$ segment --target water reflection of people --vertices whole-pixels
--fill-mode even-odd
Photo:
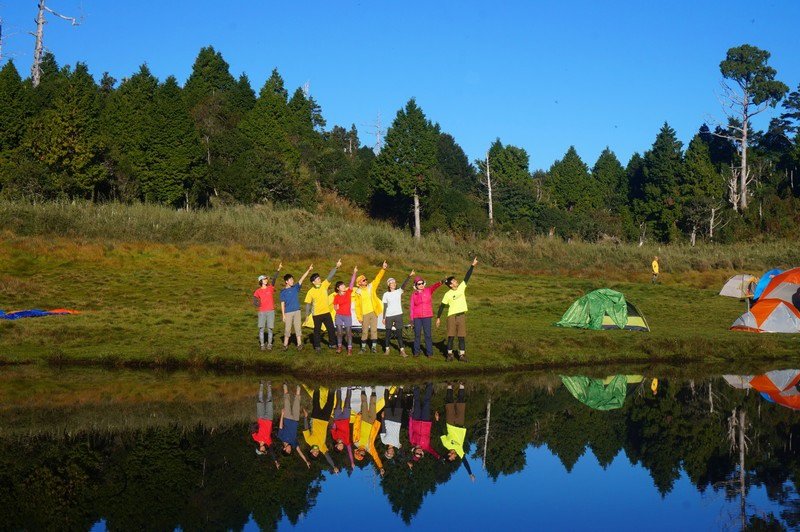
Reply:
[[[309,424],[309,416],[307,411],[303,410],[304,424],[303,436],[310,449],[310,454],[316,459],[321,453],[336,474],[340,471],[334,464],[329,454],[326,441],[334,403],[335,394],[331,391],[327,394],[327,398],[324,406],[321,405],[321,399],[320,388],[316,387],[312,395],[312,402],[311,423]]]
[[[425,453],[431,454],[434,458],[439,459],[439,454],[432,448],[430,440],[432,424],[431,411],[431,400],[433,393],[433,384],[427,382],[424,396],[420,398],[420,391],[418,386],[414,386],[413,391],[413,405],[411,414],[409,418],[409,440],[411,444],[412,460],[415,462],[421,459]],[[413,462],[409,462],[409,466],[413,468]]]
[[[393,460],[397,452],[401,447],[400,438],[400,431],[402,426],[403,406],[403,399],[404,395],[402,386],[390,395],[388,388],[384,392],[385,404],[383,412],[383,424],[380,436],[382,443],[387,446],[384,456],[389,460]]]
[[[334,442],[334,449],[339,452],[343,452],[346,447],[352,470],[354,465],[350,427],[351,407],[352,391],[348,386],[345,398],[342,398],[342,393],[341,389],[336,393],[337,400],[333,412],[333,422],[330,427],[331,436]]]
[[[380,427],[380,423],[377,419],[377,397],[373,388],[368,401],[364,389],[361,393],[361,409],[360,416],[353,428],[353,438],[355,449],[353,453],[356,461],[363,461],[367,453],[372,457],[382,477],[385,473],[382,461],[379,454],[375,448],[375,443]]]
[[[258,445],[256,449],[256,454],[261,455],[268,454],[275,464],[276,468],[280,467],[272,448],[272,433],[274,412],[271,383],[267,382],[267,393],[266,402],[264,399],[264,383],[262,380],[259,386],[256,408],[257,421],[251,425],[251,436]]]
[[[303,453],[299,446],[297,441],[300,412],[300,397],[301,389],[298,384],[295,395],[293,400],[291,399],[286,382],[283,386],[284,402],[284,406],[282,410],[279,425],[278,437],[283,443],[282,451],[286,456],[291,455],[293,446],[308,468],[310,463]]]
[[[465,454],[464,447],[466,438],[465,417],[466,406],[465,393],[465,389],[463,383],[459,383],[458,393],[454,401],[452,385],[448,384],[446,393],[445,404],[445,430],[440,438],[443,445],[447,451],[446,460],[451,462],[460,459],[470,478],[474,483],[475,479]],[[437,422],[439,419],[439,414],[437,411],[435,415]]]

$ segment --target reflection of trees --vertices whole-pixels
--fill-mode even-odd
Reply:
[[[159,426],[126,431],[78,432],[68,437],[45,436],[0,438],[0,500],[5,528],[47,528],[86,529],[103,517],[111,528],[241,529],[251,515],[262,528],[271,529],[285,516],[292,524],[312,508],[323,484],[318,463],[309,470],[295,457],[281,459],[281,470],[255,457],[243,423],[217,423],[213,432],[201,427]],[[622,408],[605,412],[593,410],[575,400],[565,389],[526,388],[516,393],[492,389],[491,428],[486,456],[486,471],[493,480],[525,468],[525,450],[530,444],[548,447],[569,470],[589,450],[605,468],[623,451],[629,461],[648,470],[659,493],[668,494],[682,469],[700,491],[712,490],[738,502],[744,471],[748,487],[763,486],[770,499],[782,505],[778,516],[788,527],[800,527],[800,459],[793,443],[800,435],[800,416],[794,411],[766,403],[760,396],[714,382],[714,394],[705,388],[711,383],[681,386],[662,379],[658,395],[631,385]],[[402,458],[386,464],[386,477],[375,480],[395,511],[406,523],[411,523],[428,496],[445,482],[469,482],[459,464],[439,463],[427,456],[410,471]],[[473,467],[482,462],[488,396],[482,389],[469,389],[467,423]],[[729,446],[728,423],[732,411],[746,418],[747,449],[744,456]],[[776,518],[748,506],[744,515],[748,529],[771,524]],[[403,451],[408,452],[407,434],[403,431]],[[433,405],[441,407],[443,396],[435,396]],[[374,470],[370,460],[358,466]]]

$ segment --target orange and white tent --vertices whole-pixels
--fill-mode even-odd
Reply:
[[[800,301],[800,268],[794,268],[774,277],[764,290],[758,302],[753,305],[750,310],[738,318],[731,327],[732,330],[738,330],[756,332],[800,333],[800,311],[797,306]]]

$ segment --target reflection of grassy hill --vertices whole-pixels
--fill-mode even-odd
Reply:
[[[71,307],[83,311],[82,315],[0,323],[0,360],[8,362],[49,361],[119,365],[268,368],[316,375],[382,373],[418,375],[432,372],[498,370],[544,365],[665,360],[710,362],[737,359],[796,356],[796,338],[732,333],[727,328],[745,307],[737,301],[716,296],[717,287],[735,266],[756,272],[770,266],[800,263],[795,247],[777,243],[752,246],[666,247],[658,252],[662,259],[664,285],[650,286],[647,268],[654,249],[541,240],[531,242],[502,239],[456,241],[442,236],[427,237],[418,245],[403,232],[357,219],[264,208],[188,213],[147,206],[34,206],[0,203],[0,224],[11,231],[0,244],[0,293],[5,309]],[[384,257],[391,263],[388,275],[399,277],[414,267],[431,281],[452,273],[462,276],[472,251],[483,259],[470,285],[469,365],[448,364],[441,360],[401,360],[397,357],[354,357],[348,360],[304,351],[261,353],[256,347],[255,315],[250,300],[258,273],[269,273],[282,257],[286,270],[299,275],[311,261],[323,275],[341,254],[345,261],[340,280],[355,263],[370,276]],[[552,326],[575,298],[592,289],[607,286],[624,292],[646,315],[653,332],[649,334],[563,330]],[[434,335],[440,341],[445,333],[440,328]]]

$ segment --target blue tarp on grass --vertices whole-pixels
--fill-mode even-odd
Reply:
[[[15,320],[24,318],[39,317],[54,315],[75,314],[77,311],[62,309],[58,309],[49,311],[38,309],[32,309],[28,310],[23,310],[6,313],[2,310],[0,310],[0,320]]]

